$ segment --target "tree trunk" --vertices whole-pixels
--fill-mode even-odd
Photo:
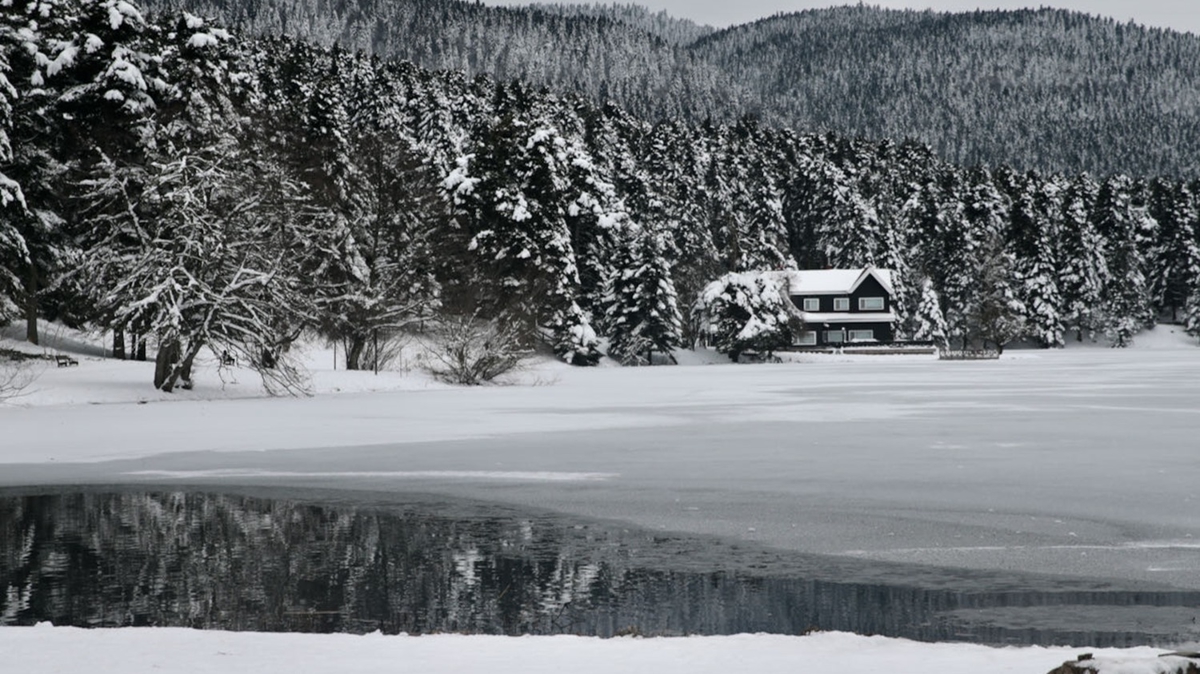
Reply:
[[[172,340],[171,342],[161,345],[156,362],[155,380],[157,388],[169,393],[173,391],[177,383],[189,391],[193,385],[191,377],[194,361],[201,348],[201,344],[189,344],[188,351],[184,354],[178,340]]]
[[[346,370],[356,371],[361,369],[361,363],[362,355],[366,347],[366,339],[360,335],[356,335],[349,337],[346,346]]]
[[[177,368],[180,352],[180,346],[177,340],[173,339],[160,344],[156,359],[154,382],[155,388],[168,392],[172,392],[178,375]]]
[[[29,343],[36,345],[40,343],[38,324],[39,305],[38,301],[39,281],[36,264],[29,263],[27,284],[25,296],[26,338]]]
[[[126,356],[125,333],[123,328],[119,327],[113,329],[113,351],[112,355],[114,359],[125,360]]]
[[[179,377],[182,387],[187,390],[191,390],[193,387],[192,373],[194,361],[200,350],[200,345],[194,345],[189,348],[178,369]]]
[[[147,359],[147,340],[148,322],[144,320],[137,322],[130,334],[130,348],[129,359],[145,362]]]

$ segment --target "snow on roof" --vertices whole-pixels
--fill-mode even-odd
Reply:
[[[784,272],[789,284],[789,292],[794,295],[830,294],[841,293],[847,294],[852,292],[869,276],[874,276],[889,294],[893,293],[892,270],[867,267],[858,269],[801,270]]]
[[[858,313],[838,312],[831,313],[799,312],[806,326],[811,326],[830,323],[893,323],[896,319],[895,314],[891,312],[862,312]]]

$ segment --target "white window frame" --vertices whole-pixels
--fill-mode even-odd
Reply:
[[[805,330],[800,332],[795,338],[794,344],[797,346],[813,346],[817,345],[818,336],[816,331]]]
[[[859,311],[884,311],[885,307],[885,299],[882,297],[860,297],[858,301],[858,307]],[[869,306],[868,302],[878,303],[876,306]]]
[[[875,341],[874,332],[873,330],[859,329],[854,330],[849,330],[847,334],[847,342],[854,342]]]
[[[802,303],[803,305],[803,311],[810,312],[820,312],[820,298],[804,298]]]
[[[834,297],[834,311],[850,311],[850,297]]]
[[[843,344],[845,335],[843,330],[839,329],[837,330],[829,330],[825,332],[826,343],[831,344]]]

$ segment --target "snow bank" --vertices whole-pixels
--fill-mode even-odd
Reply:
[[[482,672],[493,674],[612,674],[616,672],[654,672],[658,674],[691,674],[833,672],[840,674],[932,674],[936,673],[1043,674],[1077,656],[1077,651],[1060,648],[993,648],[964,644],[925,644],[902,640],[830,632],[805,636],[740,635],[720,637],[655,638],[511,637],[445,635],[413,637],[210,632],[168,628],[131,628],[115,630],[91,630],[42,626],[31,628],[0,628],[0,649],[7,672],[87,671],[91,674],[126,674],[130,672],[187,673],[322,674],[419,672],[423,674]],[[1158,650],[1142,648],[1125,651],[1094,650],[1097,657],[1120,655],[1123,674],[1152,674]]]

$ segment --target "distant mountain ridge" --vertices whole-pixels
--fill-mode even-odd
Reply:
[[[152,9],[179,9],[216,17],[242,31],[260,35],[279,34],[410,61],[424,67],[513,79],[614,103],[645,119],[679,118],[692,122],[753,117],[773,126],[867,138],[914,139],[931,146],[942,157],[960,164],[1004,165],[1067,173],[1200,176],[1200,36],[1127,24],[1064,10],[979,11],[959,14],[852,6],[783,14],[718,31],[632,5],[494,7],[455,0],[151,0]]]
[[[718,30],[711,26],[699,24],[691,20],[673,17],[664,10],[656,12],[640,5],[614,3],[610,4],[596,3],[580,4],[536,3],[528,6],[534,9],[564,16],[580,16],[605,18],[657,36],[674,45],[687,45]]]

